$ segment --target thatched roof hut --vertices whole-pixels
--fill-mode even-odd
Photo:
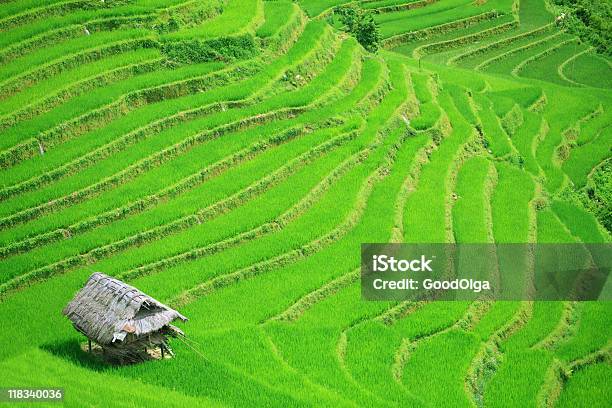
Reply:
[[[164,350],[171,352],[167,344],[167,336],[183,335],[182,331],[171,324],[175,319],[188,320],[185,316],[122,281],[110,277],[102,273],[97,272],[92,274],[86,284],[65,308],[63,312],[71,321],[76,329],[101,346],[104,354],[109,360],[124,362],[142,361],[148,357],[146,350],[151,347],[160,347],[162,354]]]

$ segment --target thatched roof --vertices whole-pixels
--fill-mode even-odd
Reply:
[[[176,319],[187,320],[185,316],[122,281],[112,278],[102,273],[96,272],[91,275],[84,288],[79,291],[74,298],[66,307],[63,312],[72,322],[77,329],[93,340],[100,344],[108,344],[123,339],[131,333],[137,336],[157,331]]]

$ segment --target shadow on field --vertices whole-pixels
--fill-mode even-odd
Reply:
[[[78,339],[75,338],[70,340],[45,344],[40,347],[43,350],[79,366],[98,371],[105,371],[111,368],[112,365],[104,361],[100,353],[93,351],[91,353],[84,351],[82,346]]]

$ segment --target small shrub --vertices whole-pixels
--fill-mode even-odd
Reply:
[[[378,26],[373,17],[372,12],[353,6],[343,6],[334,8],[333,16],[338,16],[340,21],[343,25],[343,30],[352,34],[365,49],[374,53],[379,49],[381,38]]]
[[[181,63],[200,63],[210,61],[230,61],[255,57],[258,51],[256,43],[252,35],[247,34],[239,36],[218,38],[204,41],[196,39],[169,41],[162,45],[162,52],[171,60]]]

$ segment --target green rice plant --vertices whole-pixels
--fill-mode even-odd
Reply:
[[[583,85],[601,88],[612,88],[612,83],[609,78],[610,62],[603,57],[591,52],[587,52],[581,54],[563,67],[562,74],[572,81]]]
[[[65,0],[47,0],[43,2],[32,0],[26,0],[22,2],[3,4],[0,10],[0,18],[5,18],[15,14],[17,14],[38,6],[39,7],[43,5],[47,6],[64,1]]]
[[[512,243],[529,242],[530,232],[533,220],[532,211],[530,203],[534,195],[534,183],[530,176],[516,168],[502,163],[496,165],[498,176],[498,181],[493,195],[491,204],[492,208],[493,234],[496,243]]]
[[[432,128],[436,124],[439,119],[441,114],[441,110],[434,101],[422,103],[419,107],[420,112],[418,116],[411,120],[410,124],[414,129],[419,130],[426,130]]]
[[[377,405],[392,404],[404,404],[421,405],[422,401],[418,400],[411,391],[397,383],[393,375],[392,366],[396,349],[401,345],[403,333],[388,327],[379,321],[370,319],[348,328],[340,334],[343,350],[341,358],[351,379],[355,381],[364,391],[370,393],[382,401]]]
[[[158,175],[151,174],[152,177],[149,177],[150,180],[164,180],[167,182],[169,178],[168,176],[162,177]],[[329,81],[329,83],[336,83],[338,78],[333,75],[328,75],[324,77],[326,81]],[[122,201],[126,198],[125,193],[117,192],[113,191],[113,194],[117,193],[117,197],[121,197]],[[142,195],[142,189],[138,189],[138,193]],[[349,50],[349,55],[352,48],[348,47],[347,50]],[[108,200],[104,200],[106,206],[108,204]],[[321,94],[320,90],[314,93],[317,94]],[[344,64],[341,59],[340,59],[339,63]],[[285,98],[286,102],[287,100],[286,96]],[[342,71],[339,72],[342,74]]]
[[[150,33],[145,29],[128,30],[94,33],[88,36],[70,40],[58,45],[47,48],[16,59],[0,68],[1,88],[4,92],[3,99],[15,92],[15,84],[20,84],[19,89],[36,81],[50,76],[59,71],[58,67],[65,68],[72,67],[84,62],[95,60],[105,55],[105,50],[113,50],[112,43],[119,44],[146,38]]]
[[[567,407],[596,404],[600,401],[610,400],[610,364],[603,362],[602,363],[589,365],[575,372],[566,383],[560,395],[556,405],[560,407]]]
[[[308,43],[324,33],[322,24],[311,24],[305,34],[302,42],[296,44],[292,52],[277,60],[266,70],[237,86],[221,88],[205,94],[196,94],[201,90],[213,88],[218,84],[226,83],[235,76],[239,78],[253,73],[244,66],[240,66],[211,75],[206,75],[209,69],[219,68],[218,64],[205,64],[204,76],[198,79],[185,81],[153,88],[130,94],[109,107],[111,113],[118,111],[119,116],[134,109],[126,109],[126,105],[139,107],[143,102],[151,104],[130,115],[124,116],[123,120],[112,122],[105,128],[86,134],[73,143],[76,148],[86,148],[71,157],[78,157],[94,149],[87,143],[89,138],[93,138],[96,146],[100,146],[100,140],[110,141],[122,135],[124,140],[138,140],[149,133],[149,128],[161,128],[191,118],[191,116],[179,113],[191,110],[198,116],[210,109],[210,102],[223,98],[227,100],[239,100],[258,90],[267,81],[278,79],[289,60],[298,65],[309,58],[318,58],[320,54],[314,54],[318,46]],[[55,138],[66,138],[68,126],[60,124],[48,132],[44,142],[48,145]],[[80,133],[83,128],[88,129],[82,122],[87,121],[88,113],[71,123]],[[64,143],[64,153],[57,157],[60,161],[51,162],[52,167],[65,162],[69,162],[66,150],[70,151]],[[59,167],[52,179],[66,175],[66,166]],[[109,113],[102,108],[94,112],[94,118],[98,116],[95,112],[105,112],[100,114],[104,119]],[[45,171],[44,165],[38,165],[33,168]],[[121,133],[107,134],[109,130],[114,131],[118,128]],[[193,106],[203,106],[202,110],[193,110]],[[118,140],[114,145],[126,146]],[[171,100],[164,101],[168,95]],[[44,159],[50,158],[48,152]],[[176,93],[179,98],[172,98]],[[39,120],[35,124],[40,125]]]
[[[179,40],[177,39],[197,38],[200,40],[205,40],[218,37],[224,37],[242,34],[248,32],[252,32],[264,21],[264,4],[262,0],[229,0],[224,6],[221,14],[195,27],[182,30],[176,32],[163,35],[161,39]]]
[[[529,65],[522,73],[523,76],[536,79],[544,80],[566,86],[570,86],[574,85],[561,77],[559,73],[559,68],[563,62],[578,52],[583,51],[584,47],[575,43],[568,43],[555,50],[555,52],[548,55]],[[605,70],[601,74],[605,75]]]
[[[217,404],[214,400],[186,395],[179,392],[170,391],[161,395],[155,386],[140,381],[117,377],[112,371],[101,371],[80,363],[70,356],[68,360],[63,356],[54,355],[47,351],[33,348],[26,353],[27,359],[15,358],[3,359],[1,364],[3,371],[8,374],[4,379],[7,385],[16,387],[25,382],[41,388],[49,388],[61,386],[75,390],[64,397],[64,404],[75,406],[81,405],[94,398],[107,405],[114,405],[121,404],[127,399],[136,397],[142,402],[178,407],[189,405],[201,405],[203,400],[206,405],[213,406]],[[85,386],[85,382],[93,379],[99,381],[100,385],[96,391],[89,389]],[[79,347],[76,338],[65,347],[73,352]]]
[[[68,127],[65,123],[74,123],[74,117],[81,118],[92,116],[91,112],[97,112],[113,104],[125,106],[130,98],[125,96],[142,94],[142,89],[153,88],[164,85],[167,81],[187,81],[191,78],[209,74],[221,70],[222,65],[218,63],[207,63],[182,67],[178,69],[164,69],[154,72],[136,76],[109,86],[96,89],[84,95],[77,96],[66,101],[50,111],[29,120],[22,121],[3,131],[3,138],[1,143],[5,148],[13,145],[23,139],[24,134],[34,134],[47,129],[61,127],[64,131]],[[71,140],[63,144],[62,158],[54,158],[57,154],[56,150],[50,149],[33,164],[28,161],[22,161],[10,168],[3,171],[6,185],[18,184],[50,170],[55,166],[93,149],[92,145],[87,143],[87,133],[80,138],[79,142],[85,145],[86,149],[79,152],[76,156],[72,156],[75,147],[71,146]],[[84,125],[84,121],[76,120],[77,124]],[[36,142],[36,149],[40,148]]]
[[[518,32],[514,33],[510,35],[494,36],[473,47],[469,47],[467,51],[452,57],[450,60],[461,65],[469,67],[477,66],[481,68],[488,65],[498,58],[503,58],[504,55],[530,43],[532,38],[538,36],[551,30],[553,18],[546,6],[544,0],[537,0],[533,1],[524,1],[518,2],[518,11],[517,15],[520,26]]]
[[[40,49],[72,39],[86,35],[82,24],[77,23],[80,21],[86,25],[88,32],[93,33],[139,27],[155,19],[153,13],[146,14],[126,15],[92,11],[83,13],[79,21],[74,14],[70,14],[70,21],[63,21],[67,18],[45,20],[48,27],[44,28],[37,25],[20,27],[9,31],[3,39],[8,45],[0,50],[0,61],[7,62],[13,59],[25,56]],[[70,23],[74,18],[75,24]],[[0,40],[0,44],[5,42]],[[81,14],[77,12],[77,16]]]
[[[371,222],[380,224],[380,218],[379,213],[376,209],[379,205],[384,203],[383,192],[387,192],[387,189],[382,189],[382,184],[379,199],[372,201],[373,199],[368,200],[368,205],[365,210],[363,221],[359,223],[356,230],[338,242],[333,244],[331,248],[325,248],[320,252],[307,258],[301,262],[313,266],[307,268],[314,273],[305,275],[294,272],[296,267],[292,266],[284,267],[280,270],[274,272],[274,275],[283,274],[280,276],[286,276],[290,280],[294,280],[299,277],[301,281],[321,282],[321,278],[327,274],[338,274],[337,262],[335,267],[330,267],[330,265],[325,263],[330,255],[338,259],[339,263],[341,259],[350,260],[350,258],[341,256],[347,251],[354,252],[354,242],[358,242],[360,235],[369,230]],[[266,292],[272,291],[276,292],[279,290],[278,285],[272,283],[283,278],[278,276],[273,280],[266,278],[266,274],[251,280],[238,282],[235,286],[228,287],[224,292],[235,293],[228,296],[245,296],[252,299],[250,295],[261,289],[256,289],[252,286],[259,288],[264,283]],[[193,305],[193,307],[202,308],[209,308],[210,301],[215,302],[220,301],[226,303],[227,297],[218,297],[213,294],[213,300],[208,297],[204,298]],[[383,184],[387,181],[391,182],[391,178],[395,179],[394,183],[397,190],[401,184],[402,177],[398,177],[402,173],[396,174],[394,170],[388,177],[384,179]],[[241,314],[243,319],[251,320],[260,319],[262,317],[251,316],[251,313]],[[303,283],[297,285],[294,283],[291,287],[293,291],[303,291]],[[267,308],[263,307],[253,308],[248,309],[254,312],[260,313]],[[285,302],[291,301],[291,297],[287,297],[287,294],[280,292],[279,296],[286,298]],[[366,397],[362,392],[358,392],[358,396],[348,398],[356,398],[360,399]],[[413,149],[406,150],[400,149],[400,156],[409,152]],[[231,309],[239,306],[239,303],[234,303],[227,312],[232,313]],[[341,389],[346,385],[340,381],[337,385]],[[392,217],[386,217],[386,224],[392,221]],[[372,194],[377,194],[376,187]],[[411,143],[409,139],[403,143]],[[370,211],[371,204],[373,207]],[[259,303],[260,301],[253,299]]]
[[[609,114],[604,112],[590,119],[586,122],[580,124],[578,134],[576,138],[575,143],[577,146],[581,146],[592,141],[597,138],[603,133],[607,131],[611,124],[611,118]]]
[[[512,321],[521,305],[520,302],[497,301],[492,303],[486,314],[480,319],[473,331],[483,342],[489,340],[505,327],[505,325]]]
[[[239,110],[232,110],[216,115],[212,124],[210,117],[186,123],[190,127],[197,130],[186,133],[184,128],[178,127],[170,130],[175,134],[177,138],[168,138],[168,132],[160,134],[160,141],[169,147],[157,153],[152,157],[143,160],[107,179],[103,179],[97,184],[91,185],[79,191],[78,195],[73,194],[68,198],[57,199],[51,204],[43,204],[44,208],[40,206],[22,210],[21,215],[16,214],[12,215],[12,219],[25,219],[73,203],[78,202],[78,198],[83,199],[131,178],[128,174],[138,175],[145,168],[151,168],[151,164],[158,165],[178,154],[183,150],[208,139],[206,132],[198,134],[196,132],[202,129],[214,129],[227,123],[237,123],[236,127],[240,127],[240,121],[244,118],[255,117],[262,115],[274,116],[276,111],[284,107],[303,107],[322,95],[337,81],[341,80],[350,65],[350,61],[356,42],[347,41],[338,56],[330,65],[327,72],[291,95],[279,95],[262,104],[250,108],[246,108],[244,113]],[[53,194],[57,194],[58,190],[56,184],[53,188]],[[184,139],[185,135],[194,135],[193,137]],[[155,152],[160,146],[155,147],[150,146]],[[74,184],[68,184],[70,180],[66,179],[64,183],[74,186]],[[21,200],[20,205],[25,204],[25,200]],[[119,164],[115,157],[114,164]],[[207,127],[197,122],[203,122]],[[84,178],[84,180],[91,180],[91,178]],[[83,176],[82,172],[79,177]]]
[[[417,0],[366,0],[360,2],[360,7],[367,9],[376,9],[391,6],[400,6],[408,4],[417,2]]]
[[[72,0],[70,1],[63,1],[39,7],[26,8],[24,11],[19,10],[14,14],[10,14],[0,19],[0,30],[5,31],[20,25],[34,22],[39,19],[49,16],[57,15],[84,8],[102,8],[106,5],[104,3],[100,4],[91,3],[83,0]]]
[[[476,47],[472,47],[463,53],[452,58],[453,62],[458,64],[463,67],[474,68],[481,70],[516,53],[526,50],[538,44],[536,40],[549,36],[552,29],[551,25],[534,28],[532,31],[522,32],[512,36],[505,36],[501,38],[494,37],[483,44]]]
[[[572,236],[568,229],[550,209],[545,209],[537,212],[537,236],[538,242],[547,243],[573,243],[577,242],[576,237]]]
[[[517,128],[512,138],[512,143],[520,155],[524,168],[535,176],[539,175],[540,169],[535,157],[536,148],[541,138],[545,136],[547,130],[545,123],[542,122],[542,118],[536,114],[528,111],[523,111],[523,122],[521,126]]]
[[[315,17],[328,10],[334,7],[351,2],[348,0],[299,0],[300,5],[306,12],[310,17]]]
[[[452,215],[454,237],[456,242],[482,243],[489,242],[491,234],[490,215],[487,206],[491,181],[491,164],[486,158],[474,157],[466,161],[459,170],[455,189],[456,199],[453,206]]]
[[[416,190],[408,199],[405,212],[404,227],[407,242],[446,242],[450,226],[450,221],[447,217],[447,207],[449,203],[451,193],[448,188],[448,178],[450,174],[450,166],[457,156],[461,147],[468,142],[473,132],[466,122],[462,119],[449,94],[442,94],[439,98],[441,106],[450,117],[453,124],[453,129],[451,134],[443,139],[437,149],[432,152],[429,158],[429,163],[423,165]]]
[[[211,233],[226,233],[227,229],[218,229],[210,230],[203,226],[209,224],[201,224],[200,218],[192,214],[185,216],[182,219],[176,220],[176,215],[177,210],[181,209],[187,214],[189,214],[189,207],[182,209],[181,202],[188,203],[192,202],[190,205],[193,209],[194,204],[198,207],[202,204],[205,211],[209,208],[214,210],[214,203],[219,200],[223,200],[228,191],[227,179],[233,177],[238,183],[237,175],[242,174],[241,184],[232,184],[231,187],[237,189],[239,194],[241,188],[248,187],[254,178],[256,180],[267,172],[287,161],[288,157],[286,155],[282,155],[280,151],[275,152],[267,152],[255,160],[246,163],[235,170],[222,175],[220,179],[214,179],[210,185],[203,185],[198,189],[194,190],[194,194],[201,194],[202,190],[208,191],[208,207],[205,201],[203,204],[201,201],[194,203],[193,197],[187,196],[182,200],[172,203],[174,206],[162,206],[157,213],[163,215],[166,213],[166,220],[169,215],[177,221],[167,224],[163,224],[164,218],[156,221],[163,223],[158,229],[163,234],[157,234],[157,238],[166,236],[170,232],[174,232],[168,228],[179,222],[188,225],[183,225],[177,232],[183,231],[183,238],[176,240],[180,236],[168,236],[165,241],[172,240],[179,245],[192,245],[199,240],[205,239]],[[129,236],[126,239],[115,241],[121,227],[116,226],[113,228],[108,228],[98,232],[102,235],[98,235],[95,233],[87,234],[104,243],[107,239],[115,240],[111,245],[107,245],[96,249],[95,253],[98,253],[97,257],[107,256],[127,247],[131,244],[132,246],[136,243],[142,243],[144,237],[155,234],[151,234],[157,230],[155,228],[133,236]],[[167,241],[163,246],[164,250],[161,252],[152,251],[149,256],[159,257],[164,252],[176,250],[175,246],[169,245]],[[140,262],[146,261],[147,257],[146,252],[148,248],[150,250],[158,244],[140,247],[142,248],[135,250],[140,253]],[[48,256],[54,252],[53,247],[49,248],[41,248],[42,256],[40,259],[43,263],[48,263],[44,260],[44,252]],[[85,234],[82,238],[77,240],[76,245],[80,243],[86,248],[91,245]],[[286,145],[279,150],[284,150],[290,153],[295,149],[302,147],[298,145]],[[66,247],[63,254],[59,253],[51,256],[60,259],[64,256],[69,255],[71,251],[66,251]],[[18,257],[8,261],[17,268],[20,263]],[[141,216],[140,219],[149,223],[152,221],[145,216]],[[129,228],[134,226],[131,222],[124,222],[125,227]],[[191,226],[200,226],[192,231],[185,228]],[[209,231],[207,234],[201,235],[200,230]],[[140,232],[142,228],[142,225],[135,224]],[[184,240],[184,235],[190,236],[189,240]],[[134,258],[125,258],[124,261],[134,260]],[[266,166],[261,166],[261,161],[266,162]],[[303,143],[311,143],[307,138]],[[302,161],[298,161],[297,165],[303,165]],[[55,247],[63,248],[63,245],[55,245]],[[270,156],[275,157],[275,160],[270,160]],[[106,231],[109,235],[104,239]],[[197,236],[201,237],[194,241],[193,240]],[[274,179],[272,179],[272,185],[274,185]],[[296,151],[300,154],[300,149]],[[257,168],[257,172],[252,171]],[[211,216],[216,215],[212,212]],[[165,234],[163,229],[167,230]],[[325,136],[324,132],[321,136]],[[223,206],[219,209],[223,210]],[[224,213],[221,210],[220,214]],[[27,262],[22,265],[27,265]],[[257,184],[253,187],[256,188]],[[64,262],[70,262],[69,260]],[[100,267],[105,268],[101,265]]]
[[[170,202],[153,212],[159,218],[147,221],[147,217],[151,217],[151,213],[146,213],[129,222],[123,222],[118,225],[111,225],[100,228],[95,232],[86,234],[81,237],[73,237],[73,243],[70,248],[66,248],[61,243],[49,248],[42,248],[37,251],[30,251],[26,257],[14,257],[7,261],[17,269],[21,267],[28,268],[37,263],[44,265],[51,260],[57,260],[72,254],[77,250],[82,253],[99,245],[103,245],[108,242],[113,242],[113,237],[130,237],[130,231],[132,234],[161,225],[165,227],[176,222],[181,215],[185,216],[190,215],[197,211],[200,205],[206,206],[206,202],[198,202],[197,197],[206,186],[196,186],[192,193],[185,193],[175,202]],[[224,176],[223,172],[220,180],[214,179],[209,181],[210,186],[218,188],[221,183],[226,182],[231,175]],[[261,133],[251,132],[244,135],[242,140],[235,140],[239,143],[247,142],[255,136],[261,137]],[[304,142],[311,143],[321,142],[321,137],[325,137],[326,133],[322,134]],[[222,193],[211,194],[207,202],[211,204],[210,200],[223,198]],[[77,223],[71,228],[77,232],[81,229],[87,230],[87,225],[83,226]],[[237,148],[235,144],[226,142],[228,145],[225,152],[231,152]],[[247,162],[247,169],[264,160],[256,157],[254,165]],[[251,171],[246,180],[251,180],[259,174]],[[212,156],[212,160],[225,153],[221,150]],[[296,144],[293,148],[300,153],[301,144]],[[264,156],[275,154],[263,152]],[[277,154],[281,154],[284,149],[280,149]],[[288,156],[281,156],[285,161]],[[271,167],[277,162],[270,162]],[[232,188],[239,188],[238,184]],[[64,218],[73,214],[69,213]],[[166,235],[171,231],[166,231]],[[106,221],[103,217],[102,221]]]
[[[366,128],[364,135],[367,135],[367,137],[372,138],[374,135],[373,130],[377,128],[376,127],[374,124],[378,120],[376,116],[372,116],[372,118],[374,121],[375,122],[371,124],[368,126],[373,126],[370,128]],[[382,104],[380,108],[380,109],[384,109],[383,108]],[[377,160],[373,159],[371,159],[375,162]],[[395,100],[398,98],[393,98],[392,101],[395,99]],[[384,107],[384,108],[388,109],[388,107]]]
[[[479,122],[474,113],[471,101],[471,97],[470,92],[463,88],[451,85],[444,88],[449,92],[453,99],[456,107],[466,121],[473,126],[476,126]]]
[[[421,61],[385,51],[367,56],[355,41],[328,27],[326,15],[343,0],[258,1],[135,0],[92,4],[89,0],[22,0],[0,2],[0,60],[14,89],[2,96],[0,150],[0,279],[0,320],[11,330],[1,335],[0,366],[8,386],[66,387],[65,405],[126,405],[131,395],[146,404],[177,406],[456,406],[603,405],[608,396],[609,307],[603,302],[369,302],[361,300],[359,247],[362,242],[608,242],[610,238],[576,193],[607,152],[608,96],[595,86],[606,60],[589,61],[590,52],[574,54],[562,45],[555,53],[537,55],[572,38],[557,31],[544,1],[364,0],[354,6],[372,10],[389,34],[385,44],[409,55],[417,49],[429,54]],[[109,366],[81,350],[85,339],[59,313],[94,269],[127,281],[191,318],[180,325],[190,340],[171,340],[177,357],[133,366]],[[168,43],[231,41],[242,35],[257,39],[259,56],[247,61],[177,65],[160,59],[157,37]],[[518,275],[530,273],[531,259],[499,251],[473,261],[481,264],[498,261]],[[102,55],[96,51],[139,30],[150,44]],[[574,85],[570,88],[547,83],[543,74],[552,68]],[[499,76],[447,66],[447,62],[489,70],[507,63]],[[508,76],[519,63],[530,78]],[[469,260],[460,257],[456,272],[462,275]],[[101,384],[98,390],[85,386],[84,378]],[[32,61],[32,73],[20,68],[23,61]],[[307,23],[302,9],[318,19]],[[82,61],[74,56],[94,52]]]
[[[553,16],[547,7],[545,0],[536,0],[532,1],[519,2],[519,18],[522,26],[528,29],[529,28],[536,27],[551,23],[553,19]]]
[[[378,120],[383,120],[387,118],[387,116],[382,116],[384,117],[378,118],[373,112],[371,115],[372,121],[368,123],[361,138],[366,138],[366,140],[370,139],[371,140],[375,137],[376,133],[374,130],[376,128],[374,124],[379,123]],[[357,176],[361,173],[363,174],[359,177],[364,177],[363,173],[365,170],[366,174],[370,171],[366,168],[356,169],[353,173]],[[306,227],[305,225],[300,227],[302,232],[300,236],[307,237],[306,232],[312,228]],[[375,108],[374,112],[378,112],[383,109],[389,109],[389,106],[381,105],[379,107]],[[293,224],[291,226],[291,230],[287,229],[282,231],[281,233],[285,233],[289,234],[294,228],[298,228]],[[354,183],[346,183],[346,185],[355,186],[356,188],[360,187],[362,183],[358,183],[352,182]],[[327,217],[331,217],[332,219],[336,219],[336,217],[341,217],[341,214],[336,214],[328,214]],[[403,95],[398,92],[396,98],[392,98],[389,103],[397,103],[397,96]],[[383,154],[377,151],[377,155],[369,159],[375,163],[376,163],[376,156]],[[185,268],[176,271],[176,273],[185,273]],[[231,265],[224,264],[223,269],[231,268]],[[273,250],[276,245],[272,245],[267,251]],[[265,240],[274,239],[274,236],[265,238]],[[405,84],[403,90],[405,96]],[[258,243],[258,245],[263,245],[263,243]],[[232,256],[226,254],[223,256]],[[347,228],[351,224],[347,224]],[[306,223],[306,225],[312,225],[307,223]],[[306,222],[305,220],[301,222]],[[294,240],[289,240],[290,242]]]
[[[501,407],[516,404],[528,404],[536,399],[540,389],[544,384],[544,378],[546,374],[548,366],[552,360],[552,356],[541,350],[508,350],[504,355],[504,361],[497,370],[489,382],[485,390],[484,397],[484,405],[494,407]]]
[[[124,79],[128,75],[119,76],[125,71],[120,68],[130,67],[132,73],[137,73],[140,66],[143,71],[149,70],[145,64],[155,61],[159,61],[160,55],[156,49],[144,49],[120,54],[91,63],[79,66],[43,81],[5,100],[0,111],[0,116],[6,118],[10,113],[22,111],[30,105],[46,105],[52,107],[58,101],[48,102],[51,98],[61,101],[67,99],[67,95],[77,95],[101,84],[107,76],[106,83],[113,83],[112,73],[117,72],[117,79]],[[15,123],[21,120],[28,119],[32,116],[19,115],[9,123]],[[159,63],[153,65],[153,69],[159,67]],[[4,126],[7,121],[2,120]]]
[[[585,118],[592,117],[593,113],[598,110],[598,105],[596,101],[592,99],[587,95],[574,93],[570,95],[566,94],[551,94],[550,99],[544,111],[544,115],[550,127],[550,129],[546,136],[540,143],[536,151],[536,158],[546,176],[546,186],[549,191],[554,192],[558,190],[562,185],[565,177],[561,169],[562,162],[565,158],[560,147],[565,141],[564,132],[576,124],[581,122]],[[570,103],[574,104],[580,98],[580,103],[575,105],[575,108],[568,113],[563,107]]]
[[[612,333],[610,333],[610,306],[609,302],[585,302],[578,305],[579,309],[579,319],[576,325],[575,332],[571,334],[570,338],[562,342],[554,350],[555,355],[561,358],[565,361],[571,362],[584,357],[605,348]]]
[[[67,14],[55,16],[49,16],[44,19],[33,24],[22,25],[5,32],[0,41],[0,45],[3,49],[0,53],[0,60],[4,61],[24,55],[38,49],[70,39],[86,35],[84,28],[93,33],[101,31],[116,30],[145,25],[149,27],[154,26],[158,14],[168,13],[182,4],[185,0],[135,0],[125,4],[117,5],[109,8],[82,10],[72,10]],[[212,7],[217,0],[206,0],[206,3],[200,2],[200,7]]]
[[[429,80],[429,76],[421,74],[416,73],[412,73],[411,77],[412,77],[414,92],[415,90],[416,97],[421,104],[426,103],[432,101],[433,97],[432,93],[430,89]]]
[[[535,56],[545,51],[549,50],[551,46],[557,44],[560,39],[565,38],[562,34],[556,33],[542,38],[538,37],[532,38],[530,36],[528,43],[517,48],[514,48],[503,55],[503,57],[489,63],[484,67],[484,71],[491,73],[504,74],[510,74],[521,64],[526,60]]]
[[[469,400],[464,388],[464,382],[463,377],[478,347],[478,340],[474,334],[458,330],[451,330],[443,334],[424,340],[410,356],[404,367],[403,383],[418,396],[436,404],[450,403],[457,406],[469,405]],[[444,370],[436,369],[436,367],[444,367]],[[419,375],[411,375],[411,373],[423,373]]]
[[[492,107],[496,115],[500,118],[506,117],[515,107],[517,103],[514,99],[503,94],[492,93],[487,95],[489,100],[492,102]]]
[[[607,130],[604,129],[594,140],[581,146],[576,147],[571,149],[568,158],[562,164],[563,171],[568,175],[576,187],[581,187],[586,184],[588,177],[592,170],[599,164],[610,157],[610,151],[612,148],[612,141],[606,135]]]
[[[585,243],[603,243],[609,241],[602,234],[598,225],[597,221],[594,216],[583,209],[572,203],[559,200],[552,201],[551,207],[557,217],[564,223],[571,233]]]
[[[498,24],[493,24],[493,20],[489,21],[485,21],[483,25],[488,25],[489,27],[476,31],[475,27],[471,33],[461,36],[457,36],[446,40],[435,42],[416,48],[413,54],[417,59],[424,55],[432,54],[441,54],[445,56],[449,54],[453,54],[457,53],[459,48],[463,47],[482,40],[501,35],[518,27],[518,22],[509,15],[502,15],[495,22]],[[434,59],[436,60],[439,58],[439,55]]]
[[[478,112],[478,117],[480,121],[484,139],[488,148],[496,157],[501,157],[510,154],[512,151],[512,145],[507,135],[501,125],[500,121],[492,109],[491,102],[485,97],[476,94],[475,99],[481,109]]]
[[[374,18],[380,25],[382,38],[387,38],[405,33],[426,29],[433,26],[432,32],[440,31],[435,29],[436,26],[440,26],[444,24],[451,23],[456,27],[463,27],[474,24],[483,19],[493,18],[498,13],[485,14],[493,10],[503,11],[509,7],[507,5],[497,1],[489,2],[483,7],[477,7],[463,0],[450,0],[452,1],[438,2],[434,3],[426,7],[403,11],[380,14]],[[469,19],[481,15],[483,16],[461,23],[461,19]]]
[[[267,38],[276,34],[282,27],[285,24],[293,18],[299,11],[295,4],[289,1],[280,0],[282,1],[266,1],[264,4],[264,8],[265,22],[256,31],[256,35],[261,38]]]
[[[446,31],[443,30],[437,33],[433,33],[429,36],[422,39],[411,41],[394,49],[394,51],[399,52],[405,55],[414,56],[417,49],[428,49],[429,45],[434,45],[433,50],[436,43],[446,43],[450,44],[454,41],[463,38],[474,38],[470,37],[494,28],[506,23],[512,22],[514,20],[512,15],[500,15],[499,17],[480,21],[474,24],[463,27],[458,27],[454,30]],[[451,53],[460,53],[462,49],[468,45],[462,44],[453,49]],[[425,58],[438,60],[437,56],[431,54],[431,58],[427,57]],[[440,54],[448,54],[443,50]],[[434,51],[435,55],[439,53]]]
[[[149,236],[158,236],[158,232],[154,230],[148,232],[145,234],[139,234],[119,242],[111,245],[107,245],[103,248],[94,251],[96,257],[102,256],[109,253],[115,252],[119,248],[123,248],[127,245],[132,245],[135,243],[141,242],[142,237]],[[53,271],[61,271],[66,267],[81,262],[83,256],[74,256],[50,265],[46,266],[29,275],[36,276],[45,273],[56,273]],[[178,229],[181,230],[198,222],[199,218],[192,215],[187,217],[182,220],[178,220],[167,225],[156,229],[161,233],[166,230],[171,231]],[[351,106],[351,99],[355,101],[355,97],[351,95],[346,101],[348,106]],[[315,118],[321,118],[318,113],[313,111],[311,121]],[[95,231],[94,237],[99,237],[99,231]],[[153,220],[154,218],[148,218],[145,216],[142,220]],[[150,234],[155,231],[155,235]]]
[[[508,104],[517,103],[521,108],[529,109],[541,99],[545,95],[543,89],[534,86],[532,87],[522,87],[492,92],[488,94],[494,102],[493,106],[496,110],[496,114],[500,117],[505,115],[508,111],[507,108],[504,108],[504,104]]]

